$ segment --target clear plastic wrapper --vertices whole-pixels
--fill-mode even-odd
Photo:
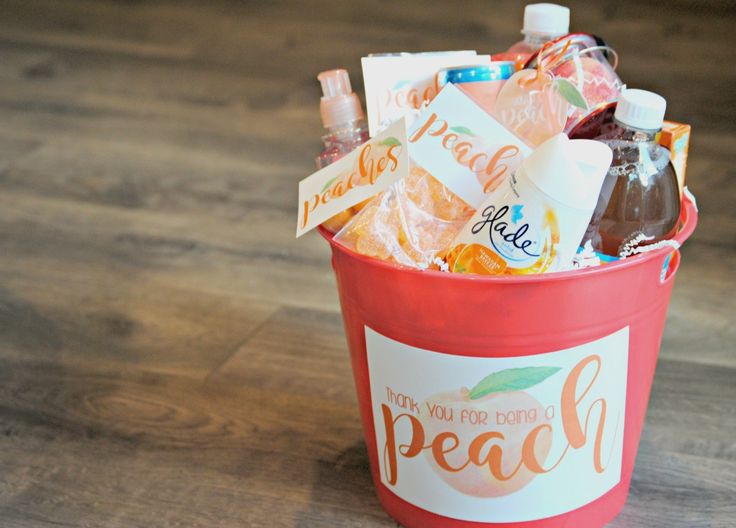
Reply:
[[[435,258],[444,253],[451,242],[472,216],[474,209],[450,191],[428,172],[413,163],[409,175],[375,197],[335,236],[335,240],[358,253],[412,267],[423,268],[436,267]]]
[[[569,132],[591,113],[618,99],[625,86],[615,71],[618,64],[618,55],[611,47],[599,44],[593,36],[584,34],[572,34],[551,42],[543,47],[536,60],[536,64],[551,72],[558,79],[566,79],[577,89],[584,99],[585,107],[573,106],[567,117],[565,131]],[[608,60],[609,55],[614,63]]]

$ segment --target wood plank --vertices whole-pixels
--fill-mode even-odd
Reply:
[[[357,405],[354,387],[344,381],[351,379],[352,373],[340,314],[299,308],[282,308],[264,324],[216,371],[212,373],[211,379],[236,384],[257,385],[267,389],[281,391],[296,395],[314,395],[351,404]]]
[[[146,512],[166,504],[167,520],[187,519],[194,523],[227,522],[265,522],[277,498],[285,503],[286,512],[275,523],[312,519],[318,527],[340,519],[353,526],[370,518],[375,521],[365,526],[388,526],[373,495],[355,407],[338,392],[315,397],[288,390],[264,390],[256,380],[241,380],[242,385],[227,385],[215,380],[194,384],[178,377],[129,371],[104,373],[76,366],[74,375],[50,366],[25,364],[10,370],[3,367],[0,448],[17,456],[1,461],[0,504],[13,504],[7,512],[20,516],[30,507],[34,519],[57,519],[71,524],[85,520],[115,526],[145,520]],[[736,370],[664,360],[656,376],[650,411],[633,484],[633,500],[613,526],[661,526],[660,522],[694,521],[681,526],[724,526],[734,511],[731,499],[736,461],[732,430],[736,415],[727,403],[736,395],[733,381]],[[694,373],[710,382],[682,388]],[[32,498],[39,495],[64,497],[60,500],[39,504]],[[713,513],[707,523],[698,521],[702,507]],[[349,377],[342,377],[343,390],[352,388]],[[715,446],[713,434],[720,434],[721,446]],[[706,485],[709,493],[697,493]],[[677,507],[669,503],[677,495]],[[119,512],[110,518],[107,511]],[[711,442],[705,451],[703,441]]]
[[[0,364],[0,527],[142,527],[385,527],[396,526],[379,506],[371,482],[328,247],[316,232],[294,241],[296,182],[312,171],[320,143],[318,70],[347,66],[361,95],[360,56],[373,52],[449,49],[499,50],[517,40],[523,5],[513,1],[468,0],[459,9],[442,2],[255,2],[225,1],[3,0],[0,23]],[[693,124],[688,180],[701,205],[699,230],[684,248],[629,499],[613,528],[727,528],[736,524],[735,340],[736,194],[732,156],[736,139],[734,11],[732,1],[615,2],[571,0],[572,25],[605,36],[621,55],[620,75],[630,86],[657,90],[667,97],[670,118]]]

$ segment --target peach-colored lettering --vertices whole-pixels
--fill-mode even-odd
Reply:
[[[311,200],[305,200],[303,204],[302,227],[307,227],[310,215],[321,205],[325,205],[333,198],[340,198],[356,186],[368,184],[374,185],[378,179],[387,169],[391,172],[396,172],[399,163],[398,155],[403,145],[393,145],[388,148],[384,156],[375,159],[372,155],[372,145],[369,143],[363,146],[358,157],[356,169],[351,172],[346,179],[344,174],[337,177],[330,187],[319,194],[315,194]]]
[[[458,436],[452,432],[442,432],[435,437],[431,444],[431,448],[433,456],[439,466],[445,470],[451,472],[458,472],[465,468],[468,465],[469,461],[457,468],[451,467],[444,455],[458,448],[460,444]],[[448,447],[445,446],[445,440],[449,440],[453,443]]]
[[[444,136],[444,137],[442,141],[442,146],[447,149],[451,149],[453,144],[457,140],[459,136],[453,133],[449,133]]]
[[[386,434],[386,444],[384,448],[384,461],[388,474],[388,479],[390,484],[395,484],[397,480],[397,449],[405,458],[411,458],[416,456],[421,452],[424,447],[424,431],[420,421],[410,414],[406,413],[399,414],[396,418],[393,418],[390,408],[385,404],[381,404]],[[397,447],[395,433],[395,425],[401,418],[407,418],[412,426],[412,439],[410,444],[403,444]]]
[[[417,142],[426,132],[431,136],[438,136],[443,134],[448,127],[448,123],[443,120],[438,120],[438,117],[436,113],[432,113],[424,124],[409,138],[409,142]],[[430,129],[436,122],[439,127],[436,129]]]
[[[468,166],[464,161],[465,156],[467,156],[472,150],[472,144],[467,141],[461,141],[456,143],[452,150],[455,156],[455,159],[462,165]]]
[[[587,430],[592,410],[597,404],[601,408],[600,417],[595,435],[593,465],[596,472],[600,473],[606,470],[601,463],[601,447],[606,415],[606,401],[602,398],[595,399],[587,410],[584,424],[580,423],[578,407],[593,386],[601,370],[601,358],[597,355],[591,355],[580,361],[571,371],[564,383],[561,396],[561,415],[567,444],[556,462],[548,468],[543,467],[537,457],[536,447],[542,435],[553,435],[552,425],[545,423],[530,430],[523,442],[519,461],[510,473],[503,473],[504,450],[503,443],[506,439],[502,433],[495,431],[486,431],[479,434],[468,444],[466,461],[458,467],[451,466],[444,455],[461,448],[458,436],[452,431],[439,432],[429,444],[424,446],[425,432],[420,420],[406,412],[394,418],[389,407],[382,404],[383,419],[386,430],[386,442],[383,449],[389,484],[395,484],[398,478],[397,455],[407,458],[416,457],[421,451],[429,449],[438,466],[448,472],[458,472],[470,464],[480,467],[487,467],[491,475],[499,481],[511,480],[523,466],[538,474],[547,473],[555,469],[572,449],[581,449],[588,441]],[[400,419],[408,420],[411,426],[410,443],[397,445],[395,426]],[[581,373],[591,364],[596,365],[596,371],[576,399]]]
[[[494,189],[495,187],[494,183],[500,183],[500,178],[508,171],[508,165],[504,163],[499,163],[500,161],[513,158],[519,154],[519,147],[512,145],[506,145],[498,150],[489,162],[484,171],[488,178],[484,186],[484,194]]]
[[[401,145],[392,145],[387,151],[387,156],[392,163],[391,172],[394,172],[398,166],[398,158],[394,152],[397,149],[401,149]]]

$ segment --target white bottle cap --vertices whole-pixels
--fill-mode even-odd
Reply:
[[[548,196],[560,203],[575,209],[593,212],[604,180],[612,160],[612,151],[606,144],[592,140],[570,140],[563,132],[545,141],[522,162],[520,168],[529,180]]]
[[[666,100],[661,96],[655,93],[638,89],[626,89],[620,95],[614,115],[615,119],[628,126],[635,128],[647,130],[657,130],[662,128],[666,107]]]
[[[327,128],[344,125],[363,118],[363,112],[357,95],[352,90],[348,73],[345,69],[335,69],[319,73],[317,77],[321,84],[323,92],[320,102],[320,109],[323,126]]]
[[[549,3],[528,4],[524,9],[523,33],[538,33],[554,35],[564,35],[569,32],[570,12],[569,8],[555,4]]]

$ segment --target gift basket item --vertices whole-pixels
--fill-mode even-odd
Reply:
[[[383,508],[405,528],[523,528],[602,527],[620,512],[628,492],[665,323],[667,308],[680,258],[679,250],[665,246],[606,265],[577,271],[509,277],[467,275],[418,270],[361,255],[333,241],[328,231],[320,229],[330,245],[373,479]],[[685,196],[675,243],[680,245],[693,233],[697,220],[696,205]]]

